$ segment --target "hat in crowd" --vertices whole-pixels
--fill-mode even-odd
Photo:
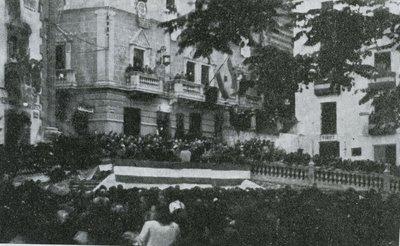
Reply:
[[[179,209],[185,209],[185,207],[184,203],[180,202],[182,201],[177,200],[175,201],[170,203],[169,206],[169,210],[171,214],[175,211]]]

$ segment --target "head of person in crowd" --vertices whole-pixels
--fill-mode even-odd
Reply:
[[[172,221],[173,223],[173,218],[170,212],[168,207],[163,205],[160,205],[157,209],[157,215],[155,216],[155,220],[159,222],[160,224],[165,225],[169,225]]]

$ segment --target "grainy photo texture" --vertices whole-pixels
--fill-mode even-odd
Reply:
[[[400,246],[400,0],[0,0],[0,243],[13,244],[172,246]]]

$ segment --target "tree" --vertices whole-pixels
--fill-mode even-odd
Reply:
[[[288,110],[284,103],[289,99],[294,106],[294,94],[298,87],[293,73],[296,61],[289,52],[281,50],[269,45],[263,48],[263,36],[269,32],[278,32],[279,22],[278,18],[288,15],[281,10],[291,8],[291,2],[279,0],[237,0],[233,4],[232,0],[197,0],[195,10],[187,15],[161,24],[169,33],[177,30],[181,30],[178,43],[181,52],[188,47],[195,47],[194,57],[209,57],[213,51],[218,51],[223,53],[232,54],[232,45],[243,45],[243,40],[249,40],[248,45],[254,48],[254,55],[244,62],[249,67],[250,75],[247,80],[241,82],[239,94],[245,94],[249,87],[256,87],[258,93],[265,95],[264,113],[269,114],[275,125],[277,120],[289,116],[285,112],[290,112],[290,118],[292,118],[294,110]],[[282,67],[282,63],[288,65]]]
[[[246,62],[252,75],[251,80],[247,81],[247,87],[255,85],[259,93],[265,95],[264,111],[273,118],[280,118],[286,110],[284,106],[287,99],[292,98],[297,89],[297,83],[330,83],[332,87],[339,86],[350,88],[353,84],[355,74],[369,78],[377,72],[374,67],[363,64],[363,59],[372,53],[368,47],[383,48],[378,46],[377,40],[385,36],[390,42],[384,47],[392,47],[400,43],[400,17],[390,12],[386,4],[390,2],[397,3],[391,0],[337,0],[335,8],[312,9],[305,13],[296,12],[296,6],[307,0],[272,0],[268,1],[260,0],[197,0],[195,10],[187,15],[161,24],[169,33],[179,29],[182,30],[178,43],[181,51],[188,47],[194,47],[196,51],[194,57],[208,57],[214,50],[230,54],[232,45],[240,45],[243,38],[248,39],[250,46],[254,48],[253,56],[249,58]],[[278,18],[288,14],[277,9],[292,9],[291,17],[295,18],[297,26],[300,30],[296,35],[295,40],[306,37],[305,45],[313,47],[320,44],[320,48],[309,54],[293,57],[286,55],[282,51],[269,46],[263,47],[257,35],[276,31],[278,24]],[[368,98],[373,98],[378,95],[372,93],[367,93]],[[247,90],[246,85],[241,92]]]
[[[320,48],[309,54],[312,59],[312,69],[309,75],[309,82],[317,82],[330,83],[333,87],[335,84],[346,87],[351,87],[354,78],[354,74],[369,78],[376,72],[374,67],[362,64],[363,59],[371,54],[369,47],[378,47],[377,40],[386,36],[392,39],[391,44],[394,44],[398,38],[393,35],[396,30],[396,25],[400,23],[397,16],[392,14],[382,1],[368,0],[338,0],[335,8],[330,8],[312,9],[305,13],[296,13],[296,19],[299,25],[302,30],[296,34],[295,40],[305,36],[307,41],[303,45],[312,47],[319,44]]]

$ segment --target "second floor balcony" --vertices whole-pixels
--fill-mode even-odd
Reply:
[[[376,76],[375,74],[368,84],[368,88],[372,90],[376,90],[391,89],[396,87],[396,73],[394,72],[389,71],[385,71],[383,72],[379,72]]]
[[[141,72],[135,71],[137,72],[132,73],[128,79],[127,81],[127,85],[128,89],[129,89],[145,93],[158,94],[162,94],[164,90],[163,82],[160,80],[156,74],[153,74]]]
[[[77,84],[75,74],[75,70],[71,69],[57,69],[56,72],[55,88],[72,88],[77,86]]]
[[[315,83],[314,86],[314,94],[317,96],[326,96],[335,95],[339,95],[341,91],[339,85],[333,85],[333,86],[329,83]]]
[[[184,79],[176,79],[174,82],[174,91],[175,95],[179,100],[179,98],[188,100],[204,102],[205,100],[204,88],[202,84],[198,84],[193,82],[188,81]]]

